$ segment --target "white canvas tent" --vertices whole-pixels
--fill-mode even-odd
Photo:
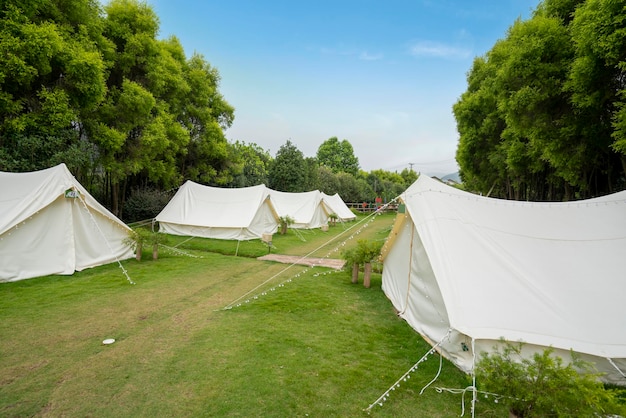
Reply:
[[[540,203],[509,201],[483,197],[460,191],[423,175],[402,194],[398,217],[383,251],[383,289],[400,316],[433,345],[438,344],[442,354],[463,370],[469,373],[482,352],[491,352],[501,338],[512,342],[523,341],[526,354],[551,347],[567,361],[572,350],[588,361],[592,361],[609,382],[626,385],[626,315],[624,299],[626,294],[626,192],[589,200],[561,203]]]
[[[24,173],[0,172],[0,281],[13,281],[54,274],[68,275],[84,269],[132,257],[132,250],[122,242],[128,236],[129,228],[95,200],[72,175],[64,164],[44,170]]]
[[[262,234],[274,234],[278,228],[278,216],[269,197],[269,189],[263,185],[241,188],[220,188],[202,185],[188,180],[179,189],[175,195],[155,219],[159,224],[160,231],[175,235],[191,236],[220,239],[243,240],[262,238]]]
[[[277,212],[280,217],[290,216],[295,222],[289,226],[292,228],[299,229],[309,229],[318,228],[328,223],[329,215],[332,211],[325,203],[322,198],[322,194],[318,190],[299,193],[270,190],[271,199]]]
[[[355,220],[356,216],[345,203],[338,193],[336,193],[333,195],[328,195],[322,192],[322,196],[323,200],[330,210],[338,216],[338,220],[342,221],[342,222]]]

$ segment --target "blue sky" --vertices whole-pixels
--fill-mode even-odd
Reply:
[[[277,1],[227,0],[147,0],[160,18],[160,38],[174,35],[180,40],[188,57],[195,52],[201,54],[221,75],[220,92],[235,109],[235,121],[225,134],[231,142],[238,140],[259,145],[273,156],[288,139],[307,157],[314,157],[321,143],[333,136],[351,142],[362,169],[368,171],[379,169],[398,172],[406,168],[433,175],[457,171],[454,156],[459,138],[451,108],[467,87],[466,76],[475,57],[484,55],[518,18],[528,19],[540,0],[391,0],[385,1],[355,0]]]

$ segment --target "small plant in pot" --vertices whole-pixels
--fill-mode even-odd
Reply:
[[[358,275],[361,265],[363,265],[364,276],[363,281],[364,287],[369,288],[371,280],[372,264],[380,254],[382,246],[382,242],[375,241],[359,240],[356,246],[342,252],[342,257],[346,262],[346,269],[351,269],[352,273],[352,283],[358,283]]]
[[[279,217],[280,231],[280,235],[285,235],[287,232],[288,227],[293,224],[296,221],[288,215],[284,215],[286,216]]]
[[[129,231],[127,238],[124,239],[124,244],[128,246],[135,252],[135,256],[137,261],[141,261],[143,248],[149,237],[150,232],[142,227],[137,229],[133,229]]]
[[[141,261],[143,248],[146,245],[152,245],[152,254],[154,260],[158,259],[158,245],[167,242],[167,235],[162,233],[141,228],[130,230],[128,237],[124,240],[124,244],[132,248],[135,252],[137,261]]]

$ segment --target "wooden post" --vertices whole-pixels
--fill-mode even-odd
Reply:
[[[352,274],[352,282],[353,284],[357,284],[358,283],[359,265],[358,263],[353,263]]]
[[[364,264],[364,281],[363,283],[365,288],[369,288],[370,287],[370,283],[372,268],[372,264],[369,262]]]
[[[153,246],[153,260],[157,260],[158,258],[158,243],[154,243]]]

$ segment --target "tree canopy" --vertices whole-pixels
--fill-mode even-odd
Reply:
[[[11,171],[38,170],[64,161],[80,180],[92,185],[98,197],[119,215],[128,189],[148,183],[171,188],[185,178],[222,184],[232,180],[231,152],[223,132],[233,122],[234,110],[219,93],[219,74],[203,57],[195,54],[188,59],[179,41],[174,37],[164,40],[158,40],[159,19],[149,4],[136,0],[111,0],[103,8],[94,0],[59,0],[23,1],[8,0],[0,6],[0,163],[0,169]]]
[[[351,144],[346,140],[339,141],[337,137],[331,137],[320,145],[317,152],[317,160],[319,164],[327,167],[336,173],[343,172],[356,176],[359,170],[359,164],[358,159],[354,154],[354,150]]]
[[[626,9],[622,3],[591,0],[544,0],[527,21],[518,20],[510,27],[505,38],[498,41],[486,55],[476,58],[468,75],[468,88],[453,107],[460,138],[457,154],[461,177],[467,188],[494,196],[516,199],[541,200],[567,200],[600,195],[624,188],[626,169],[625,113],[623,104],[626,61],[624,38]]]

